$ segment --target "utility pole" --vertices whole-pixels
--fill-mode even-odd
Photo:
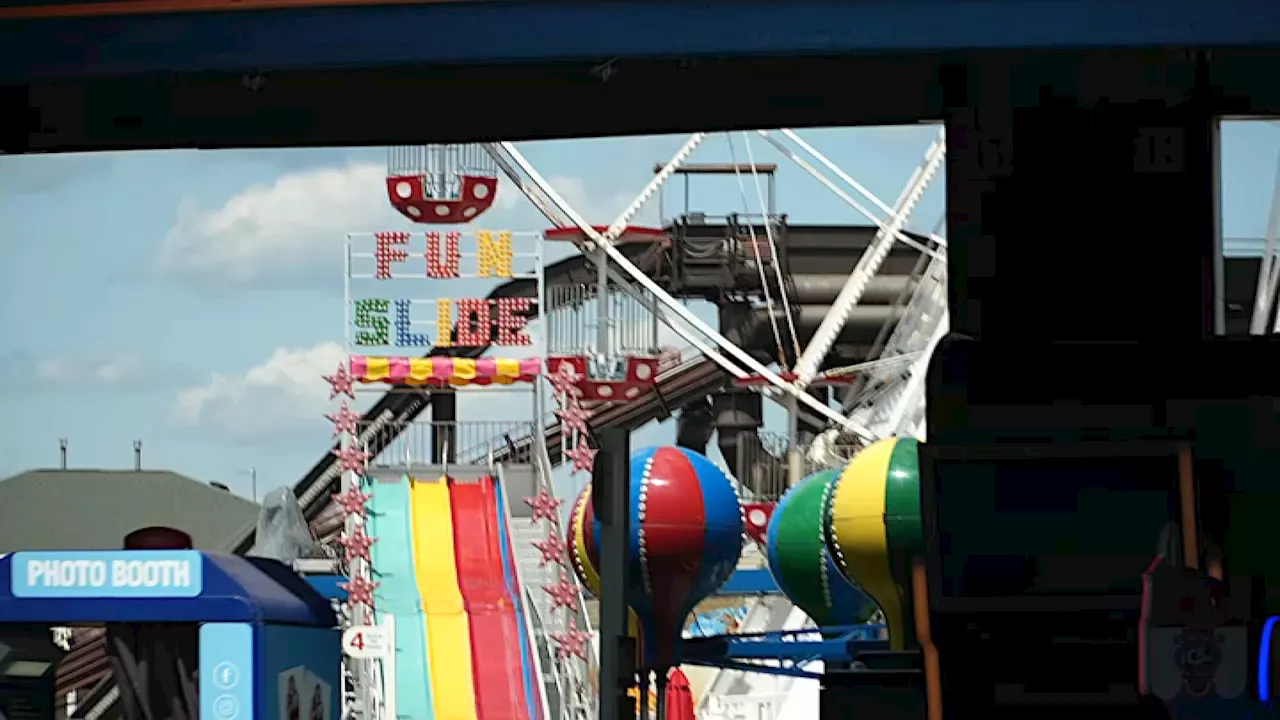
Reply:
[[[630,438],[627,430],[615,428],[597,430],[598,450],[592,480],[592,499],[595,514],[601,525],[600,546],[601,595],[600,602],[600,629],[599,720],[633,720],[636,712],[627,692],[635,683],[635,646],[628,637],[627,574],[627,549],[628,543]]]
[[[251,467],[246,470],[239,471],[238,474],[250,476],[251,482],[251,487],[252,499],[255,503],[259,501],[257,485],[257,472],[256,467]]]

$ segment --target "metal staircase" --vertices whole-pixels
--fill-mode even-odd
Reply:
[[[544,488],[554,496],[555,492],[551,474],[551,464],[543,443],[538,442],[533,464],[506,464],[498,467],[508,500],[511,537],[520,584],[528,607],[531,632],[543,680],[542,690],[550,720],[584,720],[595,716],[595,693],[591,685],[597,662],[594,643],[590,647],[587,662],[559,661],[555,656],[556,646],[551,633],[564,632],[571,620],[581,631],[592,632],[585,600],[579,589],[576,607],[552,609],[550,594],[542,589],[557,582],[563,570],[577,584],[572,571],[555,563],[542,564],[542,553],[533,543],[545,540],[550,533],[565,537],[564,524],[560,521],[533,520],[533,511],[522,499],[535,496]]]

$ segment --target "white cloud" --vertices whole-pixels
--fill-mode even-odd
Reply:
[[[264,362],[239,373],[215,373],[202,383],[183,388],[177,395],[174,410],[178,420],[188,427],[207,429],[240,439],[276,437],[286,434],[311,433],[322,439],[328,426],[323,415],[336,410],[340,401],[328,399],[329,389],[322,376],[332,373],[346,356],[341,345],[335,342],[323,342],[307,348],[276,348]],[[459,419],[464,422],[485,422],[497,425],[506,422],[527,422],[533,419],[532,395],[519,388],[474,388],[460,392]],[[359,393],[353,409],[363,412],[380,394],[381,387]],[[533,352],[527,348],[509,348],[492,354],[508,357],[529,357]]]
[[[328,398],[328,387],[321,377],[333,372],[347,355],[339,342],[326,341],[307,347],[279,347],[261,362],[242,371],[215,373],[180,390],[174,399],[173,411],[178,421],[187,427],[210,431],[245,442],[290,436],[313,437],[319,443],[328,437],[329,426],[323,416],[337,408],[339,402]],[[465,439],[472,441],[508,422],[528,422],[533,420],[533,399],[526,386],[507,388],[473,388],[459,392],[459,420],[464,423],[486,423],[491,427],[462,430]],[[488,354],[505,357],[531,357],[536,351],[535,347],[493,348]],[[380,394],[381,388],[370,387],[352,405],[358,412],[367,409]],[[529,329],[537,333],[539,323],[535,321]]]
[[[216,282],[218,287],[250,285],[259,282],[277,283],[302,278],[322,278],[329,283],[339,271],[341,238],[345,232],[409,228],[411,224],[392,209],[385,195],[385,168],[378,163],[353,163],[345,166],[303,170],[282,175],[272,183],[249,186],[217,208],[208,210],[189,203],[179,208],[177,219],[160,244],[155,268],[167,275]],[[614,218],[601,219],[609,212],[617,213],[630,198],[618,192],[596,200],[599,195],[585,179],[553,175],[547,181],[579,212],[593,222],[606,223]],[[510,182],[501,181],[494,210],[485,219],[499,226],[523,229],[542,229],[548,224]]]
[[[319,268],[335,268],[340,260],[340,246],[343,232],[402,226],[385,198],[384,169],[373,162],[285,174],[269,185],[252,185],[231,198],[220,209],[204,210],[188,204],[179,209],[178,217],[161,244],[157,265],[162,272],[175,275],[218,278],[221,282],[242,285],[264,278],[306,274]]]
[[[134,389],[144,386],[172,382],[184,372],[182,368],[160,361],[146,361],[141,355],[130,353],[75,353],[45,356],[23,351],[11,351],[0,355],[0,385],[10,387],[54,389],[101,390]]]
[[[342,346],[334,342],[323,342],[308,348],[277,348],[266,361],[241,373],[216,373],[203,383],[185,388],[178,393],[175,410],[179,420],[189,426],[207,427],[240,437],[259,436],[323,426],[323,415],[336,407],[336,401],[328,400],[328,388],[321,376],[333,372],[345,356]]]
[[[122,386],[131,385],[145,381],[150,374],[151,370],[140,356],[132,354],[114,355],[102,355],[66,356],[47,358],[36,362],[34,368],[34,377],[43,382],[57,382],[86,383],[102,386]]]

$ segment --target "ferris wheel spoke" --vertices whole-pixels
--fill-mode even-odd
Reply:
[[[699,132],[691,135],[667,164],[652,178],[635,198],[607,229],[603,236],[607,242],[612,243],[623,233],[630,222],[673,174],[701,144],[707,133]]]
[[[894,207],[900,206],[904,200],[914,178],[908,180],[904,188],[903,193],[895,202],[893,207],[888,206],[873,193],[859,183],[850,175],[792,130],[783,128],[778,131],[789,139],[821,164],[828,168],[835,175],[870,201],[889,217],[895,214]],[[940,128],[932,146],[940,146],[945,148],[945,129]],[[940,245],[945,246],[945,240],[938,238]],[[916,169],[916,173],[922,172],[922,166]],[[925,151],[927,156],[930,151]]]
[[[942,256],[938,250],[919,242],[900,229],[895,230],[892,226],[889,219],[884,219],[872,212],[805,160],[775,138],[766,131],[757,131],[760,135],[781,153],[816,179],[825,187],[882,231],[891,232],[896,240],[925,254],[936,257]],[[929,237],[940,247],[946,246],[945,240],[935,234]]]
[[[485,143],[483,147],[486,153],[492,158],[499,169],[554,227],[568,227],[571,223],[548,198],[541,196],[535,185],[530,185],[504,154],[500,145],[496,143]]]
[[[696,316],[640,270],[609,241],[568,205],[510,142],[502,142],[503,149],[543,192],[573,221],[589,240],[634,281],[650,293],[659,304],[697,331],[692,333],[676,324],[668,323],[670,328],[687,341],[696,345],[698,340],[694,335],[699,333],[770,384],[794,397],[802,403],[855,434],[871,439],[870,433],[858,423],[845,417],[778,375],[762,364]],[[727,369],[734,366],[733,362],[708,347],[707,356]],[[614,271],[610,267],[610,278]]]
[[[859,259],[848,279],[796,364],[798,389],[804,389],[816,376],[819,365],[830,349],[853,309],[860,301],[871,279],[879,270],[929,184],[940,168],[945,155],[945,145],[940,140],[930,146],[920,168],[911,177],[900,198],[899,204],[887,223],[881,227]],[[934,255],[933,260],[938,260],[941,255]]]

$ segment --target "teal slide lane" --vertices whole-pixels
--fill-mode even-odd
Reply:
[[[372,495],[369,505],[369,534],[377,539],[371,549],[375,581],[381,583],[375,594],[377,615],[388,613],[395,617],[397,715],[408,720],[433,720],[431,693],[428,680],[426,625],[416,580],[411,525],[412,519],[408,478],[403,478],[395,484],[377,482],[368,490]]]

